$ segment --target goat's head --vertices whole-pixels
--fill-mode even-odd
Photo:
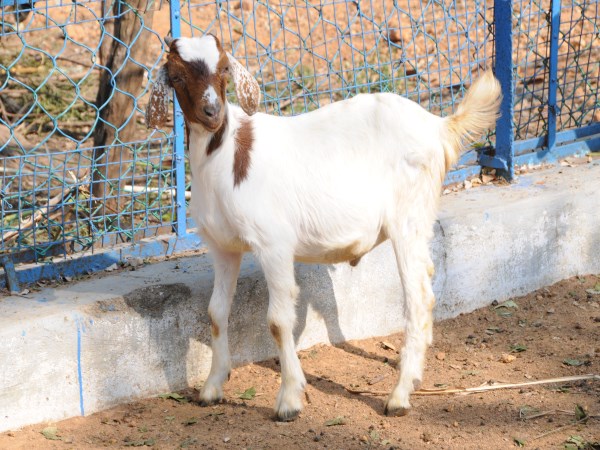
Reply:
[[[249,115],[254,114],[260,101],[260,91],[258,83],[242,65],[232,56],[224,51],[218,39],[211,34],[200,37],[192,38],[164,39],[170,49],[166,64],[162,67],[152,88],[150,101],[146,111],[146,125],[151,128],[159,128],[164,124],[168,115],[168,103],[170,88],[174,90],[186,120],[190,124],[200,124],[209,132],[214,133],[222,126],[227,110],[226,89],[230,74],[233,79],[238,100],[243,110]]]

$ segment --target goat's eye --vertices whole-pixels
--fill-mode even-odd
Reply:
[[[180,84],[184,82],[184,81],[183,77],[176,75],[171,77],[171,82],[174,84]]]

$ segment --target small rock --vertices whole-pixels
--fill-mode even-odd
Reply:
[[[9,432],[6,434],[10,437],[14,437],[16,435],[12,432]]]
[[[549,314],[553,314],[555,313],[555,309],[554,308],[550,308],[546,311],[548,315]]]
[[[442,193],[442,195],[447,195],[451,193],[451,190],[450,190],[446,188]]]
[[[226,443],[230,441],[232,439],[228,436],[224,436],[226,437],[223,437],[223,442]]]
[[[431,434],[428,432],[423,432],[421,436],[421,439],[425,442],[429,442],[433,439],[431,439]]]
[[[492,182],[495,178],[495,176],[493,175],[486,174],[482,174],[481,178],[483,183],[486,184]]]
[[[514,355],[503,353],[500,358],[500,361],[504,363],[509,363],[513,362],[516,358]]]
[[[435,356],[437,360],[443,361],[444,359],[445,361],[446,356],[445,352],[438,352]]]
[[[453,427],[457,428],[459,425],[460,424],[456,421],[454,421],[452,425],[453,425]]]
[[[544,297],[541,295],[537,295],[536,298],[536,300],[541,301],[543,301]]]
[[[139,257],[128,258],[127,262],[130,266],[136,268],[143,265],[145,263],[144,262],[143,258]]]
[[[118,267],[116,263],[115,263],[111,265],[104,270],[107,272],[111,272],[117,269]]]
[[[465,180],[463,184],[465,189],[467,190],[472,188],[472,184],[471,181],[467,180]]]

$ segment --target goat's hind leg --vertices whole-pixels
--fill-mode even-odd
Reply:
[[[432,311],[435,301],[431,285],[431,278],[433,274],[433,265],[429,256],[429,251],[426,239],[412,236],[410,240],[392,240],[404,293],[405,315],[406,320],[405,341],[401,353],[399,378],[385,405],[385,411],[386,415],[402,416],[408,413],[410,409],[409,397],[412,392],[419,388],[422,380],[427,347],[432,343]]]
[[[210,373],[199,395],[199,401],[202,406],[207,406],[221,401],[223,396],[223,384],[229,378],[231,367],[231,361],[228,340],[228,319],[239,273],[242,254],[225,252],[209,246],[214,259],[214,269],[215,275],[214,286],[208,309],[211,326],[212,363]]]

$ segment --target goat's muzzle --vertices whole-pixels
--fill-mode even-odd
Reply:
[[[196,115],[199,121],[205,129],[209,132],[216,132],[221,126],[224,120],[224,108],[219,104],[207,104],[200,107]]]

